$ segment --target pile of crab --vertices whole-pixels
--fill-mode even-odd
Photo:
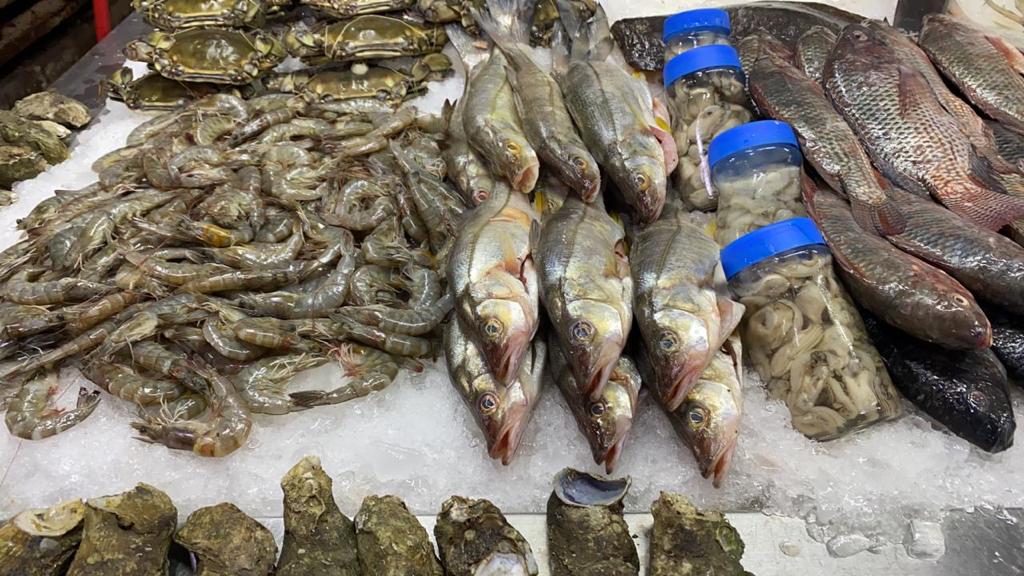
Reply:
[[[225,92],[246,97],[269,92],[300,94],[312,101],[374,100],[395,108],[407,99],[424,91],[428,81],[438,79],[451,70],[452,62],[441,52],[448,40],[443,23],[469,19],[462,0],[421,0],[416,8],[416,0],[299,0],[293,4],[291,0],[135,0],[135,9],[158,30],[125,46],[127,58],[147,63],[154,71],[136,80],[128,67],[120,70],[107,82],[109,94],[136,109],[172,109],[207,94]],[[287,55],[300,59],[307,67],[297,72],[273,72]]]
[[[0,254],[0,396],[5,402],[7,428],[18,437],[32,439],[55,435],[90,416],[101,393],[82,391],[77,407],[63,412],[52,408],[53,381],[60,366],[75,367],[98,388],[141,408],[133,425],[141,438],[207,456],[226,455],[246,443],[251,427],[250,413],[283,414],[361,397],[388,385],[400,370],[434,354],[436,326],[452,307],[437,263],[445,261],[465,201],[446,180],[446,165],[438,144],[445,128],[439,117],[419,115],[414,107],[380,110],[358,101],[314,102],[289,94],[267,94],[247,100],[219,92],[147,121],[129,135],[126,146],[101,157],[93,166],[99,181],[81,190],[58,191],[18,222],[26,237]],[[333,360],[340,360],[348,375],[335,389],[288,392],[286,384],[295,373]]]

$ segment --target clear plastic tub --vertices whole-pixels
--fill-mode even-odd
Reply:
[[[722,250],[722,260],[732,291],[747,308],[739,329],[748,359],[762,378],[770,395],[783,401],[789,409],[794,428],[810,438],[821,441],[834,439],[902,414],[901,402],[880,356],[868,337],[859,313],[834,273],[831,254],[810,218],[794,218],[766,226],[742,237]]]
[[[730,46],[713,45],[696,48],[674,58],[664,67],[664,80],[672,121],[672,129],[679,155],[679,165],[675,173],[676,188],[686,208],[701,210],[714,210],[717,206],[717,197],[711,184],[706,155],[711,140],[720,133],[750,121],[753,115],[746,106],[749,101],[745,87],[745,80],[736,51]]]
[[[764,120],[745,124],[719,134],[710,145],[708,155],[714,189],[718,196],[715,237],[722,247],[756,229],[784,220],[807,215],[800,197],[800,184],[803,160],[796,134],[788,124],[773,120]]]
[[[667,62],[676,56],[694,48],[709,45],[729,45],[729,36],[731,29],[728,13],[720,9],[697,9],[683,12],[667,17],[663,24],[663,40],[666,47],[665,60]]]

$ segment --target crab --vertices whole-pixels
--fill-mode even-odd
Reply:
[[[301,71],[274,75],[264,79],[264,85],[270,91],[300,94],[310,100],[319,101],[335,101],[357,99],[372,99],[385,102],[395,108],[407,97],[422,91],[423,85],[412,77],[396,70],[375,66],[370,67],[363,64],[358,64],[349,69],[329,69],[317,71]]]
[[[350,18],[354,16],[402,10],[412,7],[417,0],[299,0],[300,5],[313,8],[329,16],[337,18]]]
[[[125,49],[125,55],[130,59],[148,62],[163,76],[175,80],[224,84],[246,84],[252,82],[263,72],[273,68],[286,56],[280,43],[274,36],[259,30],[249,32],[221,29],[189,29],[174,33],[155,31],[144,38],[129,42]]]
[[[221,91],[221,87],[207,83],[188,83],[166,78],[158,74],[148,74],[135,80],[131,68],[124,67],[114,73],[109,79],[102,82],[111,98],[122,101],[130,108],[136,110],[172,110],[203,96]]]
[[[428,22],[439,23],[459,22],[469,33],[476,34],[476,24],[470,10],[471,6],[481,10],[484,5],[483,0],[417,0],[417,9]]]
[[[452,69],[452,60],[442,52],[436,52],[417,57],[404,57],[377,61],[376,65],[397,71],[412,77],[416,82],[425,82],[443,79]]]
[[[200,27],[257,28],[261,27],[265,21],[264,3],[259,0],[133,0],[134,7],[148,23],[163,30],[174,31]]]
[[[440,51],[448,40],[443,25],[423,25],[387,16],[365,15],[347,21],[327,24],[313,30],[300,26],[293,27],[286,33],[283,41],[290,54],[297,57],[309,57],[324,56],[333,61],[344,61],[419,55]]]

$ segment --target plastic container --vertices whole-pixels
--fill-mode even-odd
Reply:
[[[708,154],[713,186],[718,198],[717,224],[714,237],[722,247],[754,230],[779,221],[807,215],[800,198],[800,183],[803,161],[796,134],[788,124],[773,120],[763,120],[742,125],[720,133],[710,144]]]
[[[679,155],[679,165],[675,173],[676,187],[687,209],[712,210],[717,207],[717,198],[712,187],[706,159],[707,150],[711,140],[721,132],[750,121],[753,114],[746,107],[748,100],[744,77],[737,52],[731,46],[712,45],[695,48],[675,57],[665,65],[663,75],[672,121],[672,128]]]
[[[812,220],[803,217],[785,220],[760,228],[731,243],[722,250],[722,261],[731,289],[746,309],[740,328],[743,345],[749,360],[764,382],[770,395],[783,401],[789,409],[794,428],[814,440],[831,440],[901,414],[901,402],[879,354],[869,339],[859,313],[834,273],[831,254]]]
[[[665,58],[666,62],[687,51],[701,46],[712,45],[729,45],[729,35],[731,31],[729,15],[723,9],[699,9],[686,11],[667,17],[663,24],[662,38],[666,47]]]

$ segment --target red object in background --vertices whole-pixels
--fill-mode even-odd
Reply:
[[[94,21],[96,37],[97,42],[103,39],[111,31],[109,8],[108,0],[92,0],[94,15]]]

